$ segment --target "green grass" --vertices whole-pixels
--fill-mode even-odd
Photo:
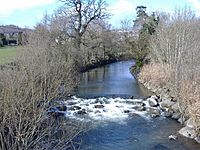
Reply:
[[[0,47],[0,65],[8,63],[12,61],[11,59],[15,56],[16,56],[17,52],[18,51],[19,51],[18,47],[13,47],[7,46],[5,47]]]

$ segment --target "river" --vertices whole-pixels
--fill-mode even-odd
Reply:
[[[143,112],[132,110],[130,114],[124,113],[126,109],[130,111],[130,104],[126,103],[131,101],[130,96],[136,97],[135,101],[139,100],[152,94],[152,93],[139,84],[129,72],[129,67],[135,62],[131,61],[122,61],[91,70],[82,74],[81,78],[81,82],[76,92],[77,96],[72,99],[76,101],[76,105],[83,107],[87,114],[80,117],[76,115],[72,115],[77,119],[88,122],[93,128],[83,135],[81,150],[199,150],[200,146],[192,140],[179,136],[177,141],[168,140],[168,136],[172,134],[176,134],[181,127],[181,125],[174,120],[168,118],[162,117],[153,118],[149,117]],[[100,108],[96,108],[97,104]]]

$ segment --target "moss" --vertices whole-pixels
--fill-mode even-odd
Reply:
[[[141,61],[136,61],[135,65],[130,68],[131,73],[137,76],[139,73],[143,65],[143,62]]]

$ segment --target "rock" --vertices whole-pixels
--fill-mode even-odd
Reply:
[[[181,116],[181,113],[173,113],[172,117],[170,118],[178,120]]]
[[[181,112],[179,111],[179,107],[178,103],[174,103],[176,104],[172,105],[172,107],[171,107],[174,112]]]
[[[138,105],[134,106],[131,108],[138,111],[145,111],[145,107],[143,106],[136,106]]]
[[[158,100],[158,96],[154,95],[153,95],[150,97],[156,100]]]
[[[56,118],[60,117],[65,115],[65,113],[57,111],[49,111],[48,114],[49,115]]]
[[[171,101],[176,102],[177,102],[177,99],[176,98],[172,96],[171,99]]]
[[[155,107],[158,106],[158,102],[156,101],[157,100],[151,97],[147,99],[148,102],[151,107]]]
[[[79,110],[82,108],[79,106],[71,106],[73,107],[69,107],[68,110],[73,110],[71,111]]]
[[[102,112],[98,110],[94,112],[95,114],[100,113]]]
[[[184,123],[186,120],[184,116],[181,116],[178,120],[179,123],[184,124]]]
[[[130,110],[124,110],[124,113],[130,113]]]
[[[72,102],[67,102],[67,105],[74,105],[78,103],[76,102],[74,102],[70,101]]]
[[[190,118],[184,123],[186,123],[186,127],[187,126],[194,129],[196,126],[195,120],[191,118]]]
[[[172,117],[173,113],[174,112],[170,109],[169,109],[165,111],[164,110],[163,115],[166,117]]]
[[[198,136],[194,138],[197,143],[200,144],[200,136]]]
[[[185,127],[184,127],[178,131],[179,133],[180,134],[185,137],[193,139],[196,137],[196,134],[194,129],[187,126]]]
[[[104,108],[106,106],[102,105],[96,105],[93,107],[98,108]]]
[[[143,105],[143,100],[137,99],[139,100],[133,99],[135,100],[129,100],[125,101],[125,103],[133,105]],[[122,101],[122,103],[123,103],[123,102]]]
[[[167,138],[170,140],[177,140],[177,136],[175,135],[171,135]]]
[[[103,99],[97,99],[98,103],[103,104],[105,103]]]
[[[156,108],[150,107],[148,108],[146,108],[146,110],[150,115],[150,116],[154,118],[160,116],[160,110]]]
[[[172,107],[173,104],[174,106],[175,102],[172,102],[171,99],[165,99],[161,102],[160,103],[160,107],[163,108],[167,107],[168,108]]]
[[[85,109],[84,109],[77,111],[77,114],[82,115],[87,114]]]
[[[61,105],[56,107],[59,111],[66,111],[67,109],[68,108],[64,105]]]

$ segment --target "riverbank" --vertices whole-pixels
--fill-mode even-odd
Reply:
[[[200,137],[198,133],[197,128],[196,120],[189,115],[189,114],[182,110],[181,110],[179,102],[174,95],[174,91],[167,86],[166,82],[168,77],[166,73],[166,72],[163,71],[162,66],[157,65],[147,64],[136,74],[134,72],[134,66],[130,67],[130,71],[137,80],[139,82],[145,86],[148,89],[155,93],[155,95],[159,98],[159,102],[157,99],[152,99],[156,101],[157,101],[159,105],[164,112],[164,116],[174,119],[178,122],[184,126],[176,133],[188,138],[193,139],[198,143],[200,143]],[[157,73],[158,74],[160,75],[158,77]]]
[[[80,70],[81,73],[88,71],[92,69],[93,69],[109,64],[114,63],[120,60],[116,59],[117,58],[111,58],[113,59],[101,60],[97,62],[94,62],[81,67]]]

